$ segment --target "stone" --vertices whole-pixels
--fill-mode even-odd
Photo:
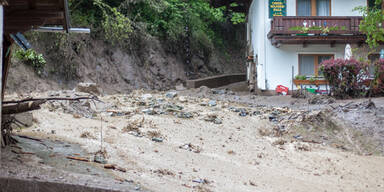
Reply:
[[[248,115],[248,112],[244,109],[240,109],[240,111],[239,116],[244,117]]]
[[[171,98],[172,99],[176,97],[177,96],[177,92],[171,91],[172,92],[167,92],[166,95],[167,98]]]
[[[96,95],[101,95],[102,92],[100,87],[95,83],[79,83],[76,88],[75,90],[78,92],[82,92]]]
[[[215,118],[213,122],[215,124],[222,124],[222,120],[218,118]]]
[[[142,110],[142,112],[148,115],[155,115],[156,113],[153,108],[150,108]]]
[[[95,154],[94,158],[94,162],[102,164],[106,164],[107,162],[103,156],[99,153],[97,154]]]
[[[212,89],[211,92],[212,90],[212,94],[217,94],[221,95],[226,94],[226,90],[222,89]]]
[[[152,99],[153,98],[152,94],[143,94],[141,97],[141,99],[147,101]]]
[[[193,116],[191,113],[187,112],[181,112],[177,114],[177,117],[180,118],[185,118],[186,119],[194,117]]]
[[[176,85],[175,88],[177,91],[182,91],[186,90],[186,89],[183,84],[178,84],[180,85]]]
[[[183,103],[187,102],[187,98],[183,96],[181,96],[178,98],[181,103]]]
[[[163,139],[162,138],[154,137],[153,136],[152,141],[157,142],[163,142]]]
[[[211,100],[208,102],[208,106],[213,107],[217,105],[217,102],[215,100]]]
[[[33,116],[32,112],[24,112],[26,113],[21,113],[17,114],[14,116],[16,120],[22,123],[26,127],[31,127],[33,124]]]

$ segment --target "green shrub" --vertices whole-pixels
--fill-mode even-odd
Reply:
[[[37,75],[41,76],[45,66],[46,62],[42,54],[40,54],[36,53],[33,49],[29,49],[25,51],[21,49],[20,49],[15,52],[15,57],[27,65],[32,67],[36,73]]]
[[[384,94],[384,59],[381,59],[375,63],[375,74],[374,79],[371,83],[371,95],[374,96],[383,96]]]
[[[362,97],[367,95],[368,91],[366,84],[366,80],[368,79],[369,75],[367,64],[354,59],[347,60],[341,59],[331,59],[322,62],[320,69],[322,71],[325,78],[329,83],[331,87],[332,92],[335,97],[342,98],[351,98]]]

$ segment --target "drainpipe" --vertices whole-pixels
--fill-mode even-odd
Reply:
[[[267,87],[268,83],[267,85],[268,82],[267,77],[267,64],[266,66],[267,60],[267,51],[266,44],[268,43],[268,39],[264,37],[263,40],[264,38],[264,59],[265,57],[264,62],[264,71],[265,75],[264,73],[265,83],[265,90],[268,90],[268,85]],[[267,24],[266,26],[264,22],[264,31],[263,36],[267,34],[266,32]],[[266,21],[266,14],[264,10],[264,21]],[[270,22],[269,17],[267,17],[267,20],[269,24]],[[268,1],[265,1],[265,3],[267,6],[268,8]],[[267,14],[269,14],[268,12]]]

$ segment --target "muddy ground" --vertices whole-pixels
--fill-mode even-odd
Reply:
[[[48,102],[38,111],[33,111],[33,123],[32,127],[14,130],[17,135],[28,136],[20,141],[16,148],[34,154],[17,154],[9,148],[2,154],[2,169],[6,174],[21,175],[21,171],[49,176],[53,170],[64,174],[60,178],[69,182],[84,184],[81,180],[72,179],[68,174],[73,174],[81,178],[92,177],[93,183],[106,186],[126,185],[130,187],[119,190],[178,191],[351,191],[384,191],[384,98],[336,101],[328,97],[311,98],[311,104],[305,99],[295,99],[288,96],[276,96],[272,97],[252,96],[235,89],[240,84],[218,89],[203,88],[165,92],[136,90],[129,94],[100,96],[98,101],[56,101]],[[60,166],[49,158],[65,158],[67,155],[107,161],[102,163],[112,164],[117,168],[106,171],[100,163],[66,160],[60,163],[68,166]],[[57,92],[33,93],[32,97],[45,97],[49,96],[74,97],[86,94],[72,91],[55,91]],[[32,147],[27,147],[28,137],[41,140],[35,145],[47,145],[48,155]],[[15,165],[16,160],[21,166],[30,168],[15,170],[6,165]],[[61,145],[68,146],[72,150],[61,150]],[[7,98],[16,98],[15,94]]]

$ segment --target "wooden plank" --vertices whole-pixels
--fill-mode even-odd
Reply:
[[[2,79],[2,73],[1,73],[3,65],[3,42],[4,18],[4,12],[3,5],[0,5],[0,79]],[[2,124],[2,105],[0,105],[0,163],[1,161],[1,149],[4,145],[2,131],[1,122]],[[0,95],[2,95],[2,81],[0,81]],[[2,103],[2,99],[0,96],[0,103]]]
[[[70,21],[69,9],[68,2],[67,0],[64,0],[64,18],[63,25],[64,23],[63,28],[67,31],[65,32],[69,33],[69,30],[71,26]]]

